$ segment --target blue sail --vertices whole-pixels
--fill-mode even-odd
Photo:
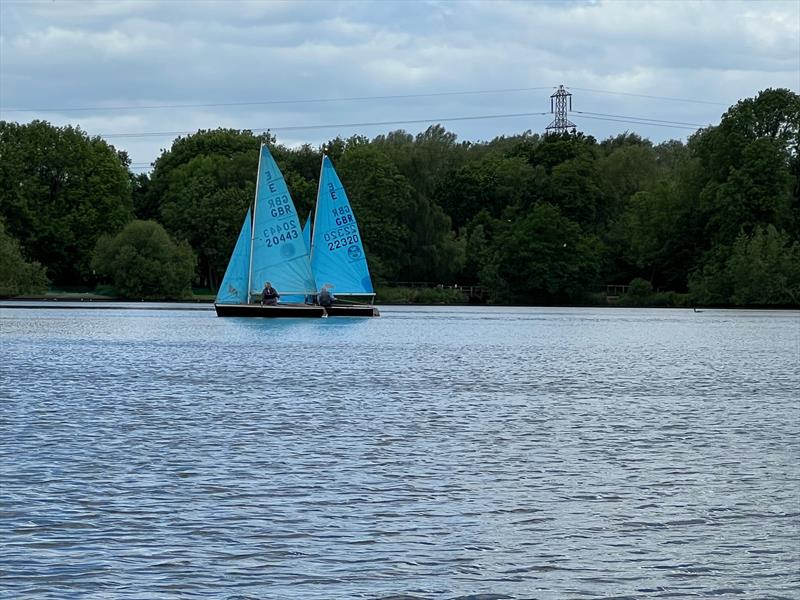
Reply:
[[[311,216],[310,213],[303,227],[302,234],[303,239],[306,249],[310,254],[311,242]],[[302,295],[287,295],[281,297],[281,301],[287,303],[305,303],[308,296]]]
[[[258,295],[268,280],[281,295],[302,294],[314,294],[316,285],[311,270],[308,250],[304,242],[296,210],[283,177],[267,146],[262,144],[257,185],[251,253],[250,295]]]
[[[303,233],[303,238],[308,252],[311,253],[311,215],[310,213],[304,225],[302,233]]]
[[[248,274],[250,262],[251,220],[251,214],[249,208],[243,224],[217,295],[215,302],[219,304],[243,304],[247,303]]]
[[[313,273],[318,285],[323,286],[331,284],[335,294],[373,294],[373,289],[359,230],[347,196],[339,178],[328,156],[323,156],[312,239],[311,260]]]

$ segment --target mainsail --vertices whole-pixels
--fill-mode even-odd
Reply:
[[[243,224],[215,301],[218,304],[247,304],[248,275],[250,262],[250,246],[252,226],[250,209],[248,209],[245,220]]]
[[[355,217],[342,184],[328,156],[323,156],[311,245],[311,265],[317,284],[323,286],[331,283],[334,293],[348,295],[373,294],[373,289],[360,234]]]
[[[308,250],[304,242],[299,220],[285,181],[267,146],[262,144],[261,149],[251,243],[249,288],[251,296],[259,294],[265,282],[270,281],[280,294],[315,294],[315,282],[312,274]]]

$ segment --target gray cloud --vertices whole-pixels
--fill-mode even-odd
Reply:
[[[727,105],[767,87],[800,87],[800,4],[793,2],[345,2],[104,2],[54,2],[3,2],[0,6],[0,118],[24,121],[41,117],[58,124],[77,123],[90,133],[185,131],[221,126],[251,128],[419,119],[549,110],[549,90],[360,101],[191,108],[68,112],[16,111],[12,109],[201,104],[386,95],[549,86],[561,83],[574,86],[576,110],[640,116],[702,124],[714,123]],[[500,120],[466,121],[444,125],[466,139],[489,139],[497,135],[543,129],[549,119],[545,116]],[[583,119],[574,114],[582,129],[600,138],[633,129],[656,140],[686,136],[687,130]],[[318,143],[336,135],[376,135],[394,127],[358,127],[278,133],[283,144]],[[127,149],[137,163],[151,162],[171,138],[110,138],[117,147]],[[682,103],[599,93],[588,89],[716,101],[719,105]],[[426,128],[423,124],[405,127],[412,132]]]

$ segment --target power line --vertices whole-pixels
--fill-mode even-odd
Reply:
[[[322,129],[358,127],[415,124],[495,119],[540,116],[550,114],[545,112],[528,112],[524,113],[517,113],[438,118],[407,120],[329,124],[308,125],[256,128],[242,128],[254,132],[281,131],[292,131]],[[102,133],[97,135],[106,138],[167,137],[192,134],[192,131],[171,131],[165,132],[117,133]]]
[[[85,111],[120,110],[160,109],[226,107],[292,104],[327,103],[373,100],[400,99],[468,95],[523,92],[549,89],[553,86],[541,86],[539,87],[514,88],[487,90],[459,91],[398,95],[368,96],[333,98],[322,98],[241,102],[190,104],[133,105],[125,106],[50,108],[3,108],[0,112],[62,112]]]
[[[307,125],[252,128],[243,128],[255,133],[271,131],[294,131],[323,129],[415,124],[451,122],[508,118],[517,118],[549,115],[547,112],[528,112],[500,114],[437,118],[406,120]],[[653,118],[578,111],[572,111],[587,119],[598,120],[683,129],[695,129],[704,127],[704,125],[677,121],[662,120]],[[157,137],[172,137],[192,134],[194,131],[178,131],[111,133],[102,133],[97,135],[106,138],[134,138]]]
[[[683,125],[674,125],[656,122],[635,120],[588,116],[585,115],[581,118],[587,119],[634,124],[681,129],[689,129],[693,130],[702,127],[700,126],[695,127]]]
[[[621,92],[608,90],[604,90],[571,86],[571,89],[595,93],[625,96],[660,100],[676,102],[682,102],[700,104],[724,106],[728,106],[730,104],[728,103],[717,102],[704,100],[685,98],[671,97]]]
[[[6,108],[0,108],[0,113],[7,112],[65,112],[134,110],[175,109],[255,106],[346,102],[375,100],[406,99],[433,97],[497,94],[527,92],[551,89],[556,86],[528,87],[438,92],[411,94],[343,97],[337,98],[309,98],[236,102],[167,104],[109,106],[77,107]],[[571,89],[589,92],[677,102],[724,106],[728,103],[694,99],[640,94],[571,86]]]
[[[674,125],[683,125],[695,127],[703,127],[703,125],[692,123],[669,120],[664,120],[647,117],[634,117],[632,116],[590,112],[574,110],[572,112],[584,115],[590,115],[600,117],[611,117],[627,119],[635,119],[645,121],[650,121]]]

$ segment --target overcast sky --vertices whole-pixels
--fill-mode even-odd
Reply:
[[[800,90],[800,1],[535,1],[338,1],[176,0],[156,1],[0,0],[0,119],[23,122],[41,118],[56,124],[75,124],[129,152],[137,170],[144,170],[179,133],[219,127],[272,129],[282,144],[319,144],[335,136],[375,135],[399,128],[415,133],[438,121],[465,140],[488,140],[498,135],[544,130],[553,116],[542,114],[445,121],[449,119],[549,112],[553,87],[564,83],[574,95],[571,119],[580,129],[601,139],[628,130],[658,141],[689,136],[694,126],[715,123],[728,106],[769,86]],[[661,126],[634,123],[632,117],[662,120]],[[121,137],[110,134],[160,134]]]

